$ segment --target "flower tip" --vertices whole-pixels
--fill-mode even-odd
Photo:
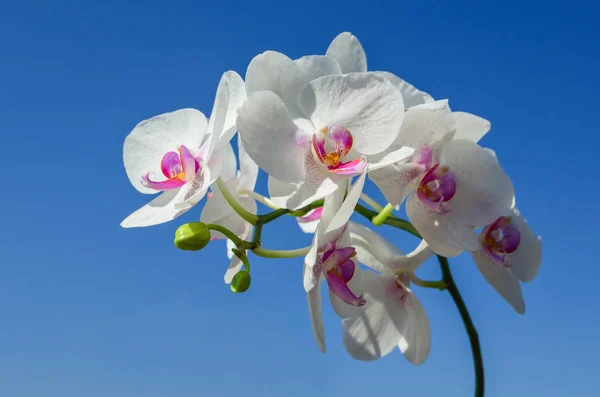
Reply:
[[[176,247],[182,250],[193,251],[201,250],[210,242],[211,238],[210,231],[203,222],[191,222],[181,226],[176,230],[175,235],[174,243]]]
[[[234,276],[230,285],[231,291],[235,293],[241,293],[245,292],[249,289],[251,282],[251,277],[249,272],[245,271],[240,271]]]

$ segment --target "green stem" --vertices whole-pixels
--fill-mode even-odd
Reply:
[[[443,281],[447,284],[447,288],[461,316],[468,335],[471,347],[474,364],[475,374],[475,397],[484,397],[484,372],[482,355],[479,340],[478,333],[469,314],[468,310],[464,301],[461,296],[452,276],[449,266],[447,258],[438,255],[438,258],[443,276]]]
[[[223,181],[220,176],[216,181],[218,187],[225,199],[229,204],[241,217],[252,225],[256,225],[259,219],[257,215],[251,213],[244,208],[233,196]]]
[[[394,208],[392,204],[388,203],[376,216],[371,219],[372,223],[377,226],[381,226],[385,220],[389,217]]]
[[[446,282],[442,281],[431,281],[423,280],[419,278],[413,273],[409,276],[411,281],[411,282],[419,286],[424,288],[428,288],[437,289],[441,291],[442,291],[448,288]]]
[[[306,255],[310,250],[310,246],[302,248],[293,250],[271,250],[260,247],[255,247],[252,251],[255,255],[267,258],[294,258]]]
[[[312,210],[323,206],[324,200],[317,200],[310,204],[295,211],[287,209],[278,209],[268,213],[259,216],[259,221],[263,224],[268,223],[284,215],[288,214],[292,214],[295,216],[301,216],[305,215]]]
[[[228,229],[220,225],[216,224],[207,224],[206,227],[210,230],[215,230],[222,233],[223,234],[233,242],[238,248],[238,249],[242,249],[245,245],[243,241],[231,231]]]
[[[386,224],[408,232],[419,238],[421,238],[420,234],[416,229],[410,222],[397,218],[393,217],[389,217],[383,221],[383,224]],[[365,207],[358,203],[355,208],[355,212],[356,212],[370,220],[379,214]]]

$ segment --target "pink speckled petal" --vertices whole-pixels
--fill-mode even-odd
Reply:
[[[161,161],[161,169],[164,176],[168,178],[172,178],[176,176],[183,171],[182,165],[180,161],[179,154],[176,152],[172,151],[166,153],[163,157]]]
[[[335,173],[339,175],[359,175],[367,168],[368,164],[364,157],[358,159],[352,160],[344,163],[340,163],[337,167],[333,168],[329,168],[329,172]]]
[[[186,146],[181,145],[179,149],[182,167],[185,174],[185,180],[188,181],[192,180],[196,174],[197,170],[196,168],[197,164],[194,157]]]
[[[177,178],[172,178],[165,181],[155,181],[151,180],[149,174],[145,174],[147,175],[143,176],[141,181],[143,185],[151,189],[159,191],[163,191],[175,189],[184,186],[185,182]]]

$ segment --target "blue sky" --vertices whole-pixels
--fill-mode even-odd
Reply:
[[[467,254],[452,261],[452,269],[480,333],[487,377],[487,396],[590,395],[596,393],[600,265],[594,250],[598,246],[597,161],[600,66],[598,6],[580,1],[556,2],[381,2],[376,6],[354,1],[255,2],[53,2],[4,0],[0,17],[0,114],[2,118],[0,149],[5,168],[0,206],[0,395],[13,397],[242,396],[353,396],[389,394],[415,396],[470,396],[473,377],[469,346],[459,317],[447,292],[417,290],[429,316],[434,337],[428,362],[415,368],[397,352],[375,363],[353,362],[342,348],[340,323],[328,306],[325,311],[329,353],[322,355],[313,340],[301,280],[301,260],[253,260],[253,285],[249,292],[235,296],[221,280],[227,264],[222,243],[214,243],[200,253],[180,252],[171,243],[176,226],[199,217],[199,209],[173,222],[148,229],[122,230],[119,221],[148,200],[130,187],[121,162],[123,139],[136,123],[155,114],[191,106],[209,114],[220,74],[231,68],[243,74],[252,56],[271,48],[295,57],[324,51],[337,34],[348,29],[358,36],[366,50],[371,70],[389,70],[438,98],[449,98],[452,109],[472,112],[492,121],[493,128],[481,144],[494,148],[515,185],[519,208],[544,241],[544,258],[539,278],[524,287],[528,313],[520,317],[484,282]],[[307,245],[311,238],[299,232],[290,217],[263,232],[266,247],[291,248]],[[381,232],[408,250],[416,240],[384,228]],[[434,261],[419,273],[426,279],[440,276]],[[261,175],[258,189],[266,192],[266,177]]]

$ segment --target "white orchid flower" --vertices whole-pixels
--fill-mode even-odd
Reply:
[[[401,162],[373,172],[369,175],[390,203],[397,207],[408,197],[406,209],[409,219],[436,253],[449,257],[456,256],[463,250],[475,251],[479,249],[479,243],[474,228],[483,226],[492,222],[500,216],[510,213],[513,207],[513,184],[501,168],[493,151],[481,147],[472,141],[464,139],[453,139],[456,129],[456,120],[446,101],[437,101],[409,108],[406,112],[405,120],[398,138],[402,145],[409,145],[416,150],[408,162]]]
[[[229,204],[216,184],[212,186],[212,193],[202,211],[200,221],[206,224],[218,224],[230,230],[242,240],[248,240],[252,235],[254,227],[240,216]],[[245,193],[240,193],[254,190],[258,176],[259,168],[245,152],[238,135],[239,165],[239,170],[233,178],[225,181],[225,185],[242,207],[254,215],[257,211],[257,202]],[[234,243],[221,233],[211,229],[211,239],[227,239],[227,256],[231,261],[224,277],[225,283],[230,284],[233,278],[241,269],[243,265],[242,261],[233,254]],[[233,166],[235,169],[235,157]]]
[[[351,188],[344,200],[345,189],[339,189],[326,198],[320,220],[310,249],[305,258],[304,269],[304,287],[306,291],[312,328],[318,345],[321,351],[325,352],[325,338],[322,318],[321,283],[325,279],[332,294],[348,305],[360,306],[365,304],[364,298],[360,294],[356,294],[349,289],[347,283],[352,277],[358,266],[354,259],[355,249],[350,246],[348,233],[346,227],[362,191],[366,176],[364,172]]]
[[[520,314],[525,313],[525,305],[521,290],[520,282],[530,282],[537,276],[541,263],[542,255],[541,240],[530,228],[518,210],[514,209],[513,213],[509,216],[502,216],[484,228],[480,234],[481,250],[471,253],[477,266],[484,277],[501,296]]]
[[[244,83],[237,73],[230,71],[224,74],[220,81],[210,119],[208,123],[202,112],[194,109],[183,109],[157,116],[139,123],[125,139],[123,150],[123,159],[127,175],[133,186],[142,193],[147,194],[161,193],[158,197],[126,218],[121,224],[122,227],[144,227],[167,222],[181,215],[201,200],[210,186],[220,174],[227,171],[225,165],[235,160],[229,141],[235,133],[235,120],[237,108],[242,104],[246,97]]]
[[[362,308],[348,305],[331,295],[332,305],[342,320],[344,346],[351,356],[359,360],[368,361],[379,359],[398,347],[407,359],[414,364],[420,364],[427,358],[430,347],[430,334],[429,321],[421,304],[410,288],[410,278],[407,272],[413,272],[425,261],[434,254],[424,241],[410,254],[405,255],[391,243],[369,228],[350,222],[349,229],[352,247],[356,249],[358,261],[372,269],[354,273],[355,277],[348,283],[352,290],[359,290],[363,292],[366,303]]]
[[[272,202],[279,207],[296,209],[332,193],[350,177],[361,174],[367,167],[371,170],[404,159],[413,152],[410,148],[402,148],[379,158],[377,163],[370,162],[368,157],[381,153],[391,145],[400,129],[404,113],[404,106],[401,92],[392,83],[373,73],[361,73],[339,74],[339,65],[330,57],[322,56],[296,62],[281,53],[269,51],[255,57],[247,68],[246,83],[249,97],[238,112],[237,127],[247,151],[252,159],[269,174],[269,190]]]

